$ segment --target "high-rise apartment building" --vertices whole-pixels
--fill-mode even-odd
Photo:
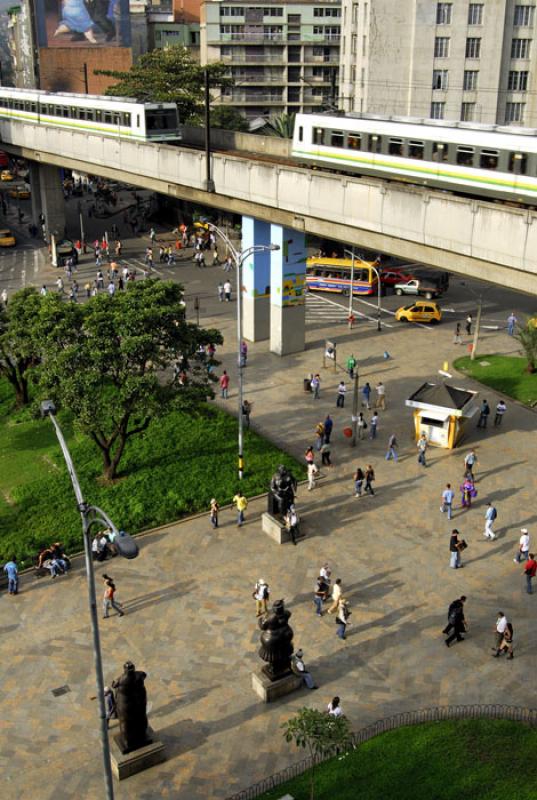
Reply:
[[[438,2],[427,0],[342,0],[342,34],[340,64],[340,106],[348,111],[518,125],[537,127],[537,103],[535,88],[537,79],[536,0],[497,0]]]
[[[235,107],[248,118],[301,111],[311,112],[334,106],[337,102],[341,11],[341,0],[311,0],[243,2],[239,0],[208,0],[202,4],[201,21],[201,60],[203,64],[219,61],[229,64],[229,74],[234,78],[235,86],[224,91],[218,101]]]

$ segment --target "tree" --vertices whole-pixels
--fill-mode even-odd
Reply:
[[[245,117],[235,108],[231,106],[219,105],[211,109],[210,121],[212,128],[222,129],[232,131],[245,132],[249,130],[249,126]]]
[[[205,330],[185,321],[182,287],[171,282],[149,280],[128,284],[127,290],[111,296],[107,293],[96,296],[83,305],[64,304],[55,296],[45,297],[41,316],[43,355],[39,378],[39,399],[49,398],[59,406],[70,410],[74,417],[76,427],[91,438],[102,452],[104,478],[111,480],[116,477],[119,464],[129,439],[147,429],[151,421],[175,408],[189,409],[194,413],[201,403],[213,395],[206,356],[199,352],[201,346],[222,343],[222,336],[217,330]],[[182,359],[181,371],[172,369]]]
[[[292,718],[282,725],[286,742],[294,741],[297,747],[308,749],[312,764],[310,776],[310,800],[314,800],[315,784],[315,766],[322,759],[338,752],[347,750],[352,744],[352,736],[349,722],[345,716],[335,717],[317,710],[304,707],[297,712],[296,716]]]
[[[40,296],[35,289],[29,287],[16,292],[10,300],[9,305],[0,312],[0,375],[5,376],[15,390],[16,404],[18,408],[27,405],[29,401],[28,387],[29,371],[39,363],[37,340],[35,335],[40,301]]]
[[[266,133],[271,136],[291,139],[293,138],[296,114],[283,113],[270,117],[267,122]]]
[[[527,360],[527,371],[532,373],[537,371],[537,327],[535,318],[526,320],[525,326],[519,326],[516,337],[522,346],[523,351]]]
[[[178,105],[180,123],[200,123],[203,117],[205,69],[209,74],[209,80],[212,87],[224,88],[233,85],[233,80],[225,75],[229,68],[221,62],[216,62],[206,66],[201,66],[182,45],[178,45],[163,49],[155,49],[143,55],[127,72],[112,70],[95,70],[95,74],[104,75],[119,81],[105,91],[107,95],[133,97],[142,102],[174,102]]]

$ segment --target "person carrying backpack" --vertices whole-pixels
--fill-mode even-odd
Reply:
[[[254,588],[253,597],[256,601],[256,616],[258,617],[267,613],[267,604],[270,594],[269,586],[263,579],[259,579]]]
[[[485,526],[484,537],[492,540],[496,540],[496,536],[492,528],[492,523],[496,520],[497,516],[497,510],[491,502],[488,502],[485,517]]]

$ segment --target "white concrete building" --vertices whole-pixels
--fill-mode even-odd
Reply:
[[[376,114],[424,117],[537,127],[536,81],[537,77],[536,0],[495,0],[444,2],[429,0],[342,0],[342,36],[340,52],[340,106],[346,110]]]

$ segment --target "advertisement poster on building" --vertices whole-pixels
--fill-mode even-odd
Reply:
[[[129,47],[131,42],[129,11],[129,0],[35,0],[38,44],[42,48],[70,48],[94,46],[99,47]]]

